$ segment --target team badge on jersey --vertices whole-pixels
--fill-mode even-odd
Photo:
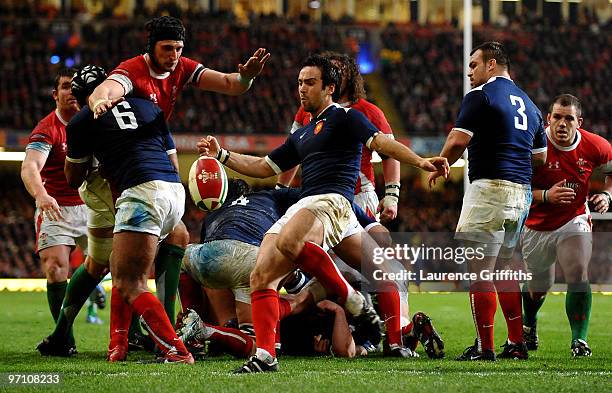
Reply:
[[[322,130],[324,126],[325,120],[322,120],[318,121],[314,129],[314,135],[316,135]]]

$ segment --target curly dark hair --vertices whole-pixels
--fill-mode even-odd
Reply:
[[[358,65],[356,64],[355,59],[347,54],[331,51],[322,52],[322,55],[328,58],[333,62],[339,64],[340,68],[341,80],[340,85],[342,85],[342,80],[346,79],[346,94],[350,103],[352,104],[356,102],[360,99],[365,99],[366,95],[363,78],[359,71]],[[345,91],[341,91],[339,97],[345,95]]]

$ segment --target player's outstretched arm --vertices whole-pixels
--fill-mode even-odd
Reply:
[[[105,113],[118,103],[124,99],[125,92],[123,86],[119,83],[113,80],[107,79],[96,87],[88,99],[88,105],[94,114],[94,118],[97,118]]]
[[[437,157],[425,158],[421,157],[406,146],[384,135],[379,133],[374,138],[370,144],[369,148],[404,163],[411,165],[429,172],[434,172],[438,171],[442,172],[443,176],[447,177],[450,169],[447,158],[441,157]]]
[[[263,157],[250,156],[228,151],[220,147],[218,142],[214,136],[206,136],[197,143],[197,147],[200,154],[206,156],[215,158],[229,168],[237,172],[251,177],[260,178],[266,178],[277,174]]]
[[[463,154],[471,139],[471,135],[464,132],[453,129],[449,134],[441,152],[440,156],[447,158],[450,165],[454,164]],[[444,175],[442,172],[433,172],[428,177],[428,183],[431,188],[435,183],[437,178]]]
[[[229,74],[217,71],[208,68],[201,77],[198,83],[198,87],[203,90],[212,91],[229,95],[240,95],[247,91],[250,87],[255,77],[261,73],[265,64],[271,56],[264,48],[259,48],[247,61],[245,64],[238,64],[238,72]]]

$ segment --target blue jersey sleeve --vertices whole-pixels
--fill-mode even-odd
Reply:
[[[539,119],[539,124],[534,136],[534,140],[532,152],[534,154],[540,153],[546,151],[547,147],[547,140],[545,132],[543,119],[540,114]]]
[[[358,221],[363,228],[366,228],[367,226],[376,222],[376,220],[369,216],[367,214],[364,210],[355,203],[353,202],[352,206],[355,214],[358,220]]]
[[[347,128],[361,143],[369,148],[369,145],[372,140],[379,132],[376,126],[373,125],[362,112],[354,109],[350,109],[347,113]]]
[[[485,93],[481,90],[472,90],[463,99],[457,120],[456,120],[454,128],[464,132],[472,136],[479,128],[479,124],[482,120],[483,111],[488,105],[488,101]]]
[[[176,153],[176,146],[172,136],[166,126],[166,129],[162,131],[162,137],[164,142],[165,148],[167,153],[170,154]]]
[[[296,134],[292,134],[286,139],[284,144],[272,151],[269,155],[265,157],[267,163],[271,166],[275,173],[279,174],[294,167],[300,163],[300,158],[292,138]]]
[[[66,127],[67,157],[70,159],[75,160],[89,158],[93,152],[92,144],[88,139],[88,125],[92,113],[88,107],[84,107],[69,123]]]

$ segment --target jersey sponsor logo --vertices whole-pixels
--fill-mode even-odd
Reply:
[[[158,104],[157,94],[155,93],[150,93],[150,100],[156,104]]]
[[[317,122],[314,129],[314,135],[316,135],[324,128],[324,124],[326,119],[322,119]]]
[[[548,169],[553,170],[560,170],[560,162],[558,161],[554,161],[556,162],[549,162],[547,163]]]

